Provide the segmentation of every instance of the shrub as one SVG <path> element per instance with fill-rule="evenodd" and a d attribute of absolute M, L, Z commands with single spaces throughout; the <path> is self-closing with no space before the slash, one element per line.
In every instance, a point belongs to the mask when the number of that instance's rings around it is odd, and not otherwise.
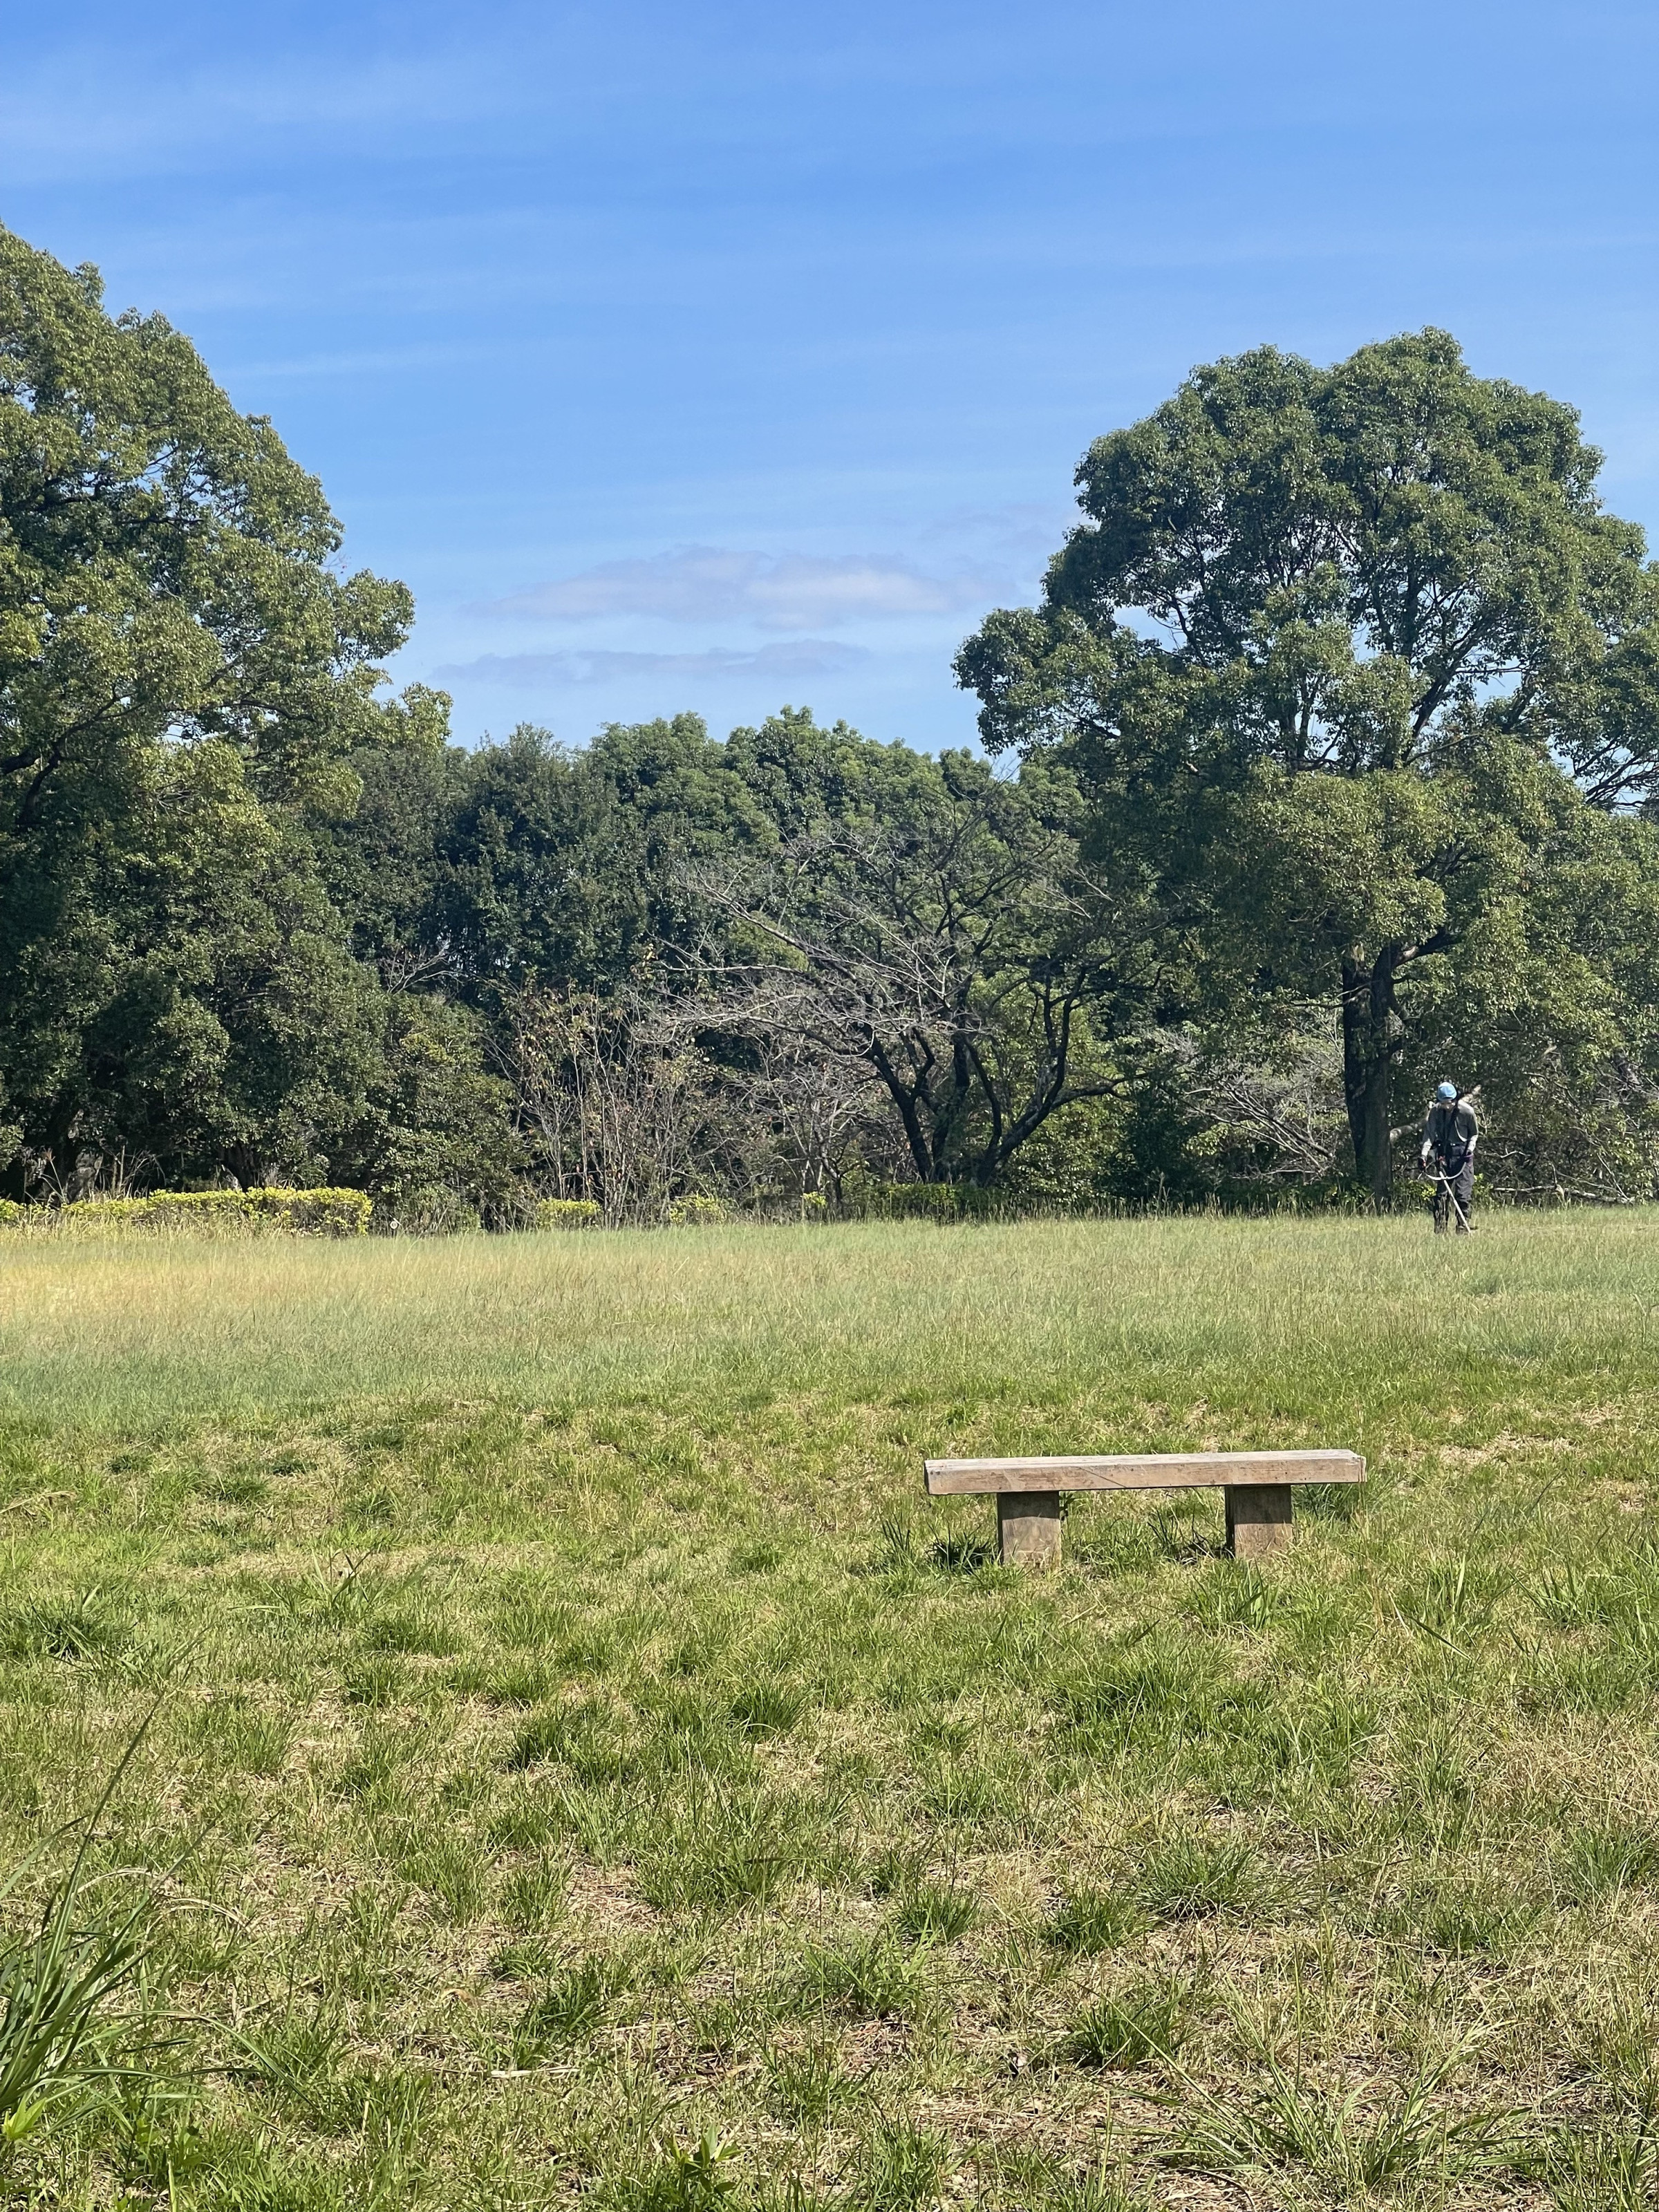
<path fill-rule="evenodd" d="M 719 1197 L 709 1194 L 691 1194 L 672 1201 L 668 1214 L 669 1224 L 677 1227 L 705 1226 L 720 1224 L 730 1218 L 727 1207 Z"/>
<path fill-rule="evenodd" d="M 533 1217 L 533 1227 L 538 1231 L 581 1229 L 598 1224 L 602 1211 L 597 1200 L 583 1199 L 545 1198 L 538 1202 Z"/>
<path fill-rule="evenodd" d="M 254 1188 L 250 1189 L 155 1193 L 143 1197 L 81 1200 L 58 1208 L 8 1206 L 0 1215 L 0 1225 L 80 1229 L 165 1231 L 183 1229 L 210 1233 L 275 1232 L 320 1237 L 358 1236 L 367 1233 L 373 1204 L 363 1192 L 343 1188 L 303 1190 Z"/>

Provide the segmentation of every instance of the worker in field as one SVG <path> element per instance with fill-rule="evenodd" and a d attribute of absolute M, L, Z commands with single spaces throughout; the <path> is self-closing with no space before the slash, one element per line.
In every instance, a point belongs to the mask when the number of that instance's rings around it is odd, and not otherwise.
<path fill-rule="evenodd" d="M 1423 1167 L 1434 1179 L 1434 1222 L 1436 1233 L 1444 1233 L 1454 1219 L 1459 1234 L 1471 1231 L 1475 1153 L 1479 1131 L 1471 1097 L 1460 1097 L 1455 1084 L 1442 1080 L 1426 1117 L 1421 1153 Z"/>

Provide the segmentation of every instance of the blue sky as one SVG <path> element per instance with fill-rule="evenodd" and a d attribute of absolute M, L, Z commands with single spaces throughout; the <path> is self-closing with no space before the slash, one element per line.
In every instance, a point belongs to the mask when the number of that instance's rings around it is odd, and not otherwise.
<path fill-rule="evenodd" d="M 692 708 L 720 732 L 788 701 L 928 747 L 969 739 L 974 708 L 950 678 L 953 647 L 988 605 L 1030 598 L 1070 514 L 1071 473 L 1087 440 L 1156 405 L 1194 362 L 1267 340 L 1328 361 L 1373 337 L 1432 322 L 1457 332 L 1474 364 L 1573 400 L 1606 453 L 1607 503 L 1659 532 L 1658 8 L 1556 4 L 1020 4 L 600 5 L 85 4 L 63 10 L 0 0 L 0 220 L 67 261 L 100 264 L 113 307 L 160 308 L 191 335 L 239 405 L 270 415 L 343 518 L 349 562 L 404 576 L 417 594 L 417 627 L 398 672 L 445 684 L 465 740 L 529 718 L 579 742 L 605 721 Z"/>

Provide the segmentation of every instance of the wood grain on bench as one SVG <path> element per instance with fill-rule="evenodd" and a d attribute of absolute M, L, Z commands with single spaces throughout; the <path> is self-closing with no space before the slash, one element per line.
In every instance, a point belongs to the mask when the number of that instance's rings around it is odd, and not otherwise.
<path fill-rule="evenodd" d="M 933 1495 L 1182 1487 L 1364 1480 L 1365 1462 L 1348 1449 L 1141 1455 L 1085 1455 L 995 1459 L 941 1459 L 925 1462 L 927 1489 Z"/>

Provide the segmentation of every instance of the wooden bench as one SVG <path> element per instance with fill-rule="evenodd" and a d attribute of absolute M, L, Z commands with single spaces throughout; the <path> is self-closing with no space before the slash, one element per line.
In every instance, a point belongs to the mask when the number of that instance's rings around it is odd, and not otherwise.
<path fill-rule="evenodd" d="M 1001 1562 L 1044 1570 L 1058 1566 L 1061 1554 L 1060 1492 L 1221 1486 L 1224 1496 L 1228 1549 L 1235 1557 L 1251 1560 L 1275 1551 L 1291 1540 L 1293 1486 L 1301 1483 L 1363 1482 L 1366 1462 L 1348 1450 L 1296 1450 L 926 1461 L 926 1489 L 929 1495 L 994 1494 L 997 1498 Z"/>

